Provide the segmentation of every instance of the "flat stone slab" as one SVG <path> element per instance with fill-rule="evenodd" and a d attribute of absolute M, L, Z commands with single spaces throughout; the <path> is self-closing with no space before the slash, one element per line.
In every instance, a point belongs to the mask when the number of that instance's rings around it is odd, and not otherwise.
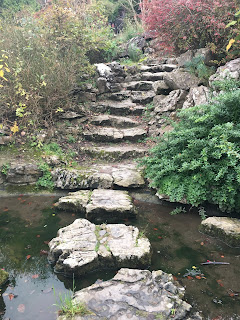
<path fill-rule="evenodd" d="M 133 204 L 132 199 L 127 191 L 114 190 L 100 189 L 96 189 L 92 191 L 88 190 L 82 190 L 75 192 L 70 192 L 66 197 L 61 197 L 55 205 L 57 209 L 64 210 L 73 210 L 79 213 L 82 213 L 86 215 L 86 218 L 92 221 L 102 221 L 115 222 L 127 218 L 136 216 L 137 212 L 136 208 Z"/>
<path fill-rule="evenodd" d="M 139 234 L 138 228 L 131 226 L 127 226 L 123 224 L 108 224 L 96 225 L 85 219 L 76 219 L 72 224 L 59 230 L 56 237 L 49 242 L 50 253 L 48 259 L 54 266 L 54 271 L 69 275 L 80 276 L 92 271 L 102 269 L 127 267 L 132 268 L 143 268 L 149 266 L 151 262 L 151 248 L 149 240 Z"/>
<path fill-rule="evenodd" d="M 139 126 L 139 122 L 133 119 L 126 117 L 109 115 L 105 114 L 103 115 L 99 115 L 92 118 L 90 122 L 91 124 L 101 126 L 110 126 L 120 128 L 125 128 Z"/>
<path fill-rule="evenodd" d="M 145 92 L 141 91 L 134 91 L 131 97 L 132 101 L 136 103 L 144 103 L 142 104 L 150 103 L 153 99 L 155 95 L 156 95 L 154 91 L 149 91 Z"/>
<path fill-rule="evenodd" d="M 95 319 L 102 320 L 106 319 L 117 320 L 150 320 L 161 319 L 166 320 L 175 319 L 182 320 L 180 319 L 190 320 L 192 319 L 199 320 L 203 319 L 197 314 L 191 316 L 191 305 L 182 300 L 184 296 L 185 289 L 176 282 L 173 281 L 173 276 L 160 270 L 151 272 L 147 270 L 141 270 L 122 268 L 118 272 L 111 280 L 96 283 L 91 286 L 76 292 L 74 298 L 74 304 L 83 303 L 90 314 L 78 316 L 74 316 L 72 320 L 84 320 Z M 67 320 L 67 316 L 58 316 L 58 320 Z"/>
<path fill-rule="evenodd" d="M 94 189 L 99 188 L 108 189 L 120 187 L 133 188 L 139 188 L 144 186 L 145 182 L 142 175 L 141 170 L 137 168 L 135 164 L 105 165 L 100 165 L 92 165 L 91 168 L 87 167 L 83 167 L 78 169 L 73 169 L 57 168 L 52 171 L 53 180 L 56 188 L 71 190 L 82 189 Z"/>
<path fill-rule="evenodd" d="M 134 103 L 129 99 L 128 99 L 120 102 L 116 101 L 115 102 L 108 100 L 110 101 L 101 101 L 96 104 L 91 104 L 90 108 L 92 112 L 103 112 L 101 113 L 108 112 L 114 115 L 121 115 L 119 116 L 126 115 L 142 115 L 145 109 L 144 106 L 141 106 Z"/>
<path fill-rule="evenodd" d="M 131 141 L 135 142 L 142 139 L 146 137 L 147 133 L 146 129 L 139 127 L 123 129 L 119 129 L 111 127 L 91 127 L 89 128 L 83 132 L 83 136 L 88 140 L 92 141 L 109 142 Z"/>
<path fill-rule="evenodd" d="M 201 222 L 201 224 L 199 228 L 200 231 L 211 236 L 216 237 L 223 241 L 227 244 L 232 247 L 240 247 L 240 221 L 239 219 L 224 217 L 209 217 Z"/>
<path fill-rule="evenodd" d="M 145 156 L 148 152 L 148 148 L 139 147 L 134 145 L 123 145 L 119 144 L 121 145 L 107 146 L 105 145 L 101 147 L 84 147 L 80 149 L 80 152 L 86 155 L 87 154 L 94 158 L 102 159 L 106 160 L 117 161 L 124 159 L 127 159 L 134 158 L 134 159 Z"/>

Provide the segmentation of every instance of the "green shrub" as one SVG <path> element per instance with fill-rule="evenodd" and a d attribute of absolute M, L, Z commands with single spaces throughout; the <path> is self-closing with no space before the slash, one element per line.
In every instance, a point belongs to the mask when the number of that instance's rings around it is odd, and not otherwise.
<path fill-rule="evenodd" d="M 177 201 L 185 200 L 194 206 L 198 206 L 206 201 L 218 205 L 221 210 L 229 212 L 234 210 L 240 212 L 240 89 L 236 88 L 222 93 L 217 97 L 206 105 L 196 106 L 187 110 L 183 110 L 179 113 L 180 121 L 174 125 L 173 131 L 165 134 L 161 139 L 159 143 L 152 151 L 149 157 L 145 158 L 143 162 L 145 169 L 146 176 L 150 179 L 152 186 L 156 188 L 160 194 L 165 194 L 169 196 L 171 201 Z"/>
<path fill-rule="evenodd" d="M 186 61 L 185 66 L 189 72 L 195 75 L 199 78 L 206 84 L 208 83 L 208 80 L 211 75 L 214 74 L 215 70 L 215 68 L 206 66 L 204 62 L 204 57 L 200 55 L 195 57 L 189 62 L 187 62 Z"/>

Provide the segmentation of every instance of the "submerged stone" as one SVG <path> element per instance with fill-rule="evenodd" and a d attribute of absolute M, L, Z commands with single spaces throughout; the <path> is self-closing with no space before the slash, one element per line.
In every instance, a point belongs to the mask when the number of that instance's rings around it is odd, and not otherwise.
<path fill-rule="evenodd" d="M 216 237 L 223 241 L 227 244 L 232 247 L 240 247 L 240 221 L 239 219 L 224 217 L 209 217 L 201 222 L 199 229 L 202 232 L 214 237 Z"/>
<path fill-rule="evenodd" d="M 74 320 L 81 319 L 109 319 L 124 320 L 128 319 L 135 320 L 168 319 L 189 320 L 193 319 L 198 320 L 203 319 L 197 314 L 191 316 L 191 305 L 181 299 L 183 299 L 185 289 L 176 282 L 173 281 L 173 276 L 160 270 L 151 272 L 147 270 L 140 270 L 123 268 L 119 270 L 117 274 L 110 280 L 96 283 L 75 293 L 74 299 L 74 303 L 84 303 L 87 311 L 91 312 L 91 316 L 84 314 L 73 317 Z M 58 317 L 58 320 L 66 320 L 65 315 Z"/>
<path fill-rule="evenodd" d="M 4 270 L 0 269 L 0 287 L 4 285 L 7 281 L 9 276 L 8 272 L 7 272 Z"/>
<path fill-rule="evenodd" d="M 108 224 L 96 225 L 85 219 L 77 219 L 70 225 L 59 230 L 56 238 L 52 239 L 49 243 L 50 250 L 49 257 L 49 261 L 55 265 L 54 270 L 65 275 L 71 275 L 80 276 L 97 269 L 102 269 L 126 267 L 133 268 L 139 267 L 142 268 L 149 266 L 151 261 L 151 248 L 149 240 L 139 234 L 138 228 L 131 226 L 127 226 L 123 224 Z"/>

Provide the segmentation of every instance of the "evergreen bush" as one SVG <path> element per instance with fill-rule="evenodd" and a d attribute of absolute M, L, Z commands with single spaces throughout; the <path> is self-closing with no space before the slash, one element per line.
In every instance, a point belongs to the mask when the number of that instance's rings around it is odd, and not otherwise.
<path fill-rule="evenodd" d="M 179 202 L 184 199 L 190 204 L 194 206 L 198 206 L 206 201 L 210 203 L 217 204 L 222 211 L 235 211 L 240 212 L 240 89 L 233 85 L 232 90 L 223 91 L 215 98 L 205 105 L 196 106 L 182 111 L 179 114 L 180 121 L 174 124 L 174 129 L 160 138 L 158 145 L 153 149 L 150 155 L 143 160 L 145 167 L 145 174 L 150 180 L 152 186 L 157 189 L 160 194 L 164 194 L 169 196 L 171 201 Z"/>

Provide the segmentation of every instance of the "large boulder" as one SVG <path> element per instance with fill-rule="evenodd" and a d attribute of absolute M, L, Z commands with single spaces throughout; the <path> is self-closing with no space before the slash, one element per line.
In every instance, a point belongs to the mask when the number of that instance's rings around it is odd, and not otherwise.
<path fill-rule="evenodd" d="M 198 86 L 200 87 L 195 87 L 191 88 L 189 92 L 183 105 L 183 109 L 186 109 L 192 107 L 196 105 L 202 105 L 207 104 L 210 92 L 208 87 L 203 86 Z"/>
<path fill-rule="evenodd" d="M 40 170 L 36 164 L 32 163 L 12 163 L 6 173 L 6 182 L 10 184 L 19 185 L 23 185 L 36 183 L 42 174 L 41 170 Z"/>
<path fill-rule="evenodd" d="M 238 219 L 231 218 L 225 217 L 210 217 L 204 220 L 203 220 L 199 228 L 200 231 L 214 237 L 216 237 L 223 241 L 227 244 L 232 247 L 240 247 L 240 220 Z"/>
<path fill-rule="evenodd" d="M 209 80 L 210 86 L 214 86 L 213 82 L 216 81 L 221 81 L 225 79 L 232 79 L 239 80 L 240 78 L 240 58 L 230 61 L 223 66 L 219 67 L 216 72 L 216 73 L 211 76 L 210 76 Z"/>
<path fill-rule="evenodd" d="M 75 320 L 80 319 L 86 320 L 95 319 L 101 320 L 108 319 L 124 320 L 128 319 L 135 320 L 148 320 L 161 319 L 168 320 L 172 319 L 199 320 L 203 319 L 197 314 L 191 316 L 191 305 L 181 299 L 183 299 L 185 289 L 176 282 L 174 282 L 172 275 L 165 273 L 162 270 L 154 271 L 130 269 L 122 268 L 110 281 L 101 282 L 96 283 L 75 293 L 73 304 L 81 304 L 85 305 L 85 315 L 83 311 L 81 316 L 76 316 L 71 319 Z M 61 315 L 57 320 L 67 320 L 67 316 Z"/>
<path fill-rule="evenodd" d="M 187 95 L 187 91 L 181 90 L 172 90 L 168 96 L 160 96 L 159 99 L 155 98 L 154 103 L 155 101 L 155 105 L 154 114 L 161 114 L 165 112 L 174 111 L 178 109 L 182 108 L 184 102 Z"/>
<path fill-rule="evenodd" d="M 198 86 L 201 82 L 201 80 L 195 76 L 196 75 L 191 74 L 183 69 L 178 69 L 171 72 L 166 72 L 163 77 L 164 80 L 168 87 L 173 90 L 181 89 L 184 90 L 188 90 L 192 87 L 194 87 Z"/>
<path fill-rule="evenodd" d="M 108 224 L 96 225 L 85 219 L 76 219 L 72 224 L 59 230 L 56 238 L 52 239 L 49 243 L 50 252 L 49 255 L 49 261 L 55 265 L 53 269 L 66 275 L 71 275 L 80 276 L 97 269 L 118 268 L 125 267 L 134 268 L 138 267 L 143 268 L 149 266 L 151 261 L 151 248 L 149 240 L 142 235 L 136 227 L 131 226 L 127 226 L 123 224 Z"/>

